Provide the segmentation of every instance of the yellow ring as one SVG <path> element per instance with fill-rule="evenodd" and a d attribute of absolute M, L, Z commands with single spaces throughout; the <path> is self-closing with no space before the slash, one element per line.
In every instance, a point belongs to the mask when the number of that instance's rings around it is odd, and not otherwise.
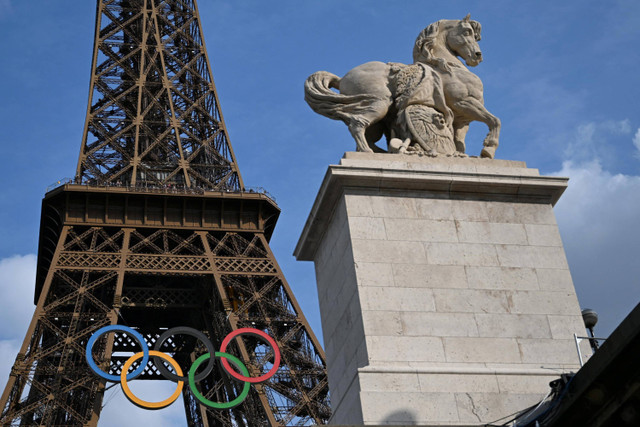
<path fill-rule="evenodd" d="M 125 363 L 120 374 L 121 380 L 121 386 L 125 395 L 131 402 L 140 407 L 147 409 L 161 409 L 168 406 L 176 400 L 180 395 L 184 385 L 184 381 L 179 381 L 175 392 L 166 400 L 159 402 L 147 402 L 140 399 L 133 395 L 127 383 L 126 377 L 127 373 L 133 362 L 143 357 L 144 353 L 143 352 L 139 352 L 130 357 Z M 149 352 L 150 356 L 160 357 L 172 365 L 178 376 L 182 376 L 183 373 L 180 367 L 174 359 L 166 353 L 150 350 Z"/>

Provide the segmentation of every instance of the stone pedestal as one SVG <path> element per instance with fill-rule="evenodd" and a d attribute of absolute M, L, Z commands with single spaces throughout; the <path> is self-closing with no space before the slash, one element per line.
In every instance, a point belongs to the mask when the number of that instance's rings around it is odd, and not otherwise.
<path fill-rule="evenodd" d="M 387 154 L 346 153 L 339 165 L 330 165 L 295 252 L 297 260 L 313 260 L 315 265 L 333 410 L 332 424 L 365 424 L 464 425 L 488 423 L 539 402 L 549 390 L 548 383 L 563 373 L 580 368 L 572 333 L 586 333 L 552 208 L 568 184 L 566 178 L 540 176 L 537 170 L 527 168 L 524 162 L 477 159 L 430 158 Z"/>

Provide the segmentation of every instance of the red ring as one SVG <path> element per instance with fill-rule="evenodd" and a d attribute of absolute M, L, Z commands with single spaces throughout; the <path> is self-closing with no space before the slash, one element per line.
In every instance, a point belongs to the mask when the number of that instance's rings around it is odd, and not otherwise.
<path fill-rule="evenodd" d="M 263 375 L 258 377 L 246 377 L 233 370 L 226 358 L 221 358 L 222 364 L 228 373 L 238 380 L 253 383 L 260 383 L 265 381 L 275 374 L 279 367 L 281 358 L 280 351 L 274 339 L 264 332 L 253 328 L 241 328 L 231 332 L 228 336 L 226 336 L 221 345 L 220 352 L 226 353 L 227 347 L 231 340 L 237 336 L 243 334 L 249 334 L 256 335 L 264 339 L 272 348 L 274 352 L 274 364 L 270 371 Z"/>

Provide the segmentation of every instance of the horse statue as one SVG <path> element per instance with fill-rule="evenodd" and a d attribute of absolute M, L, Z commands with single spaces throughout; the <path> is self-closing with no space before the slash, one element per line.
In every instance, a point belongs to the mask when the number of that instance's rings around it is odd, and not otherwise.
<path fill-rule="evenodd" d="M 395 63 L 369 62 L 352 69 L 342 78 L 324 71 L 314 73 L 305 81 L 305 100 L 315 112 L 335 120 L 344 121 L 356 142 L 357 151 L 370 152 L 385 152 L 374 144 L 385 134 L 390 152 L 420 152 L 429 155 L 444 155 L 465 157 L 465 138 L 471 121 L 484 122 L 490 130 L 484 140 L 481 157 L 493 159 L 499 142 L 500 120 L 484 108 L 482 80 L 467 68 L 459 58 L 463 58 L 468 66 L 475 67 L 482 61 L 482 53 L 478 45 L 481 35 L 481 24 L 467 16 L 461 20 L 440 20 L 428 26 L 417 37 L 413 51 L 414 64 L 407 65 Z"/>

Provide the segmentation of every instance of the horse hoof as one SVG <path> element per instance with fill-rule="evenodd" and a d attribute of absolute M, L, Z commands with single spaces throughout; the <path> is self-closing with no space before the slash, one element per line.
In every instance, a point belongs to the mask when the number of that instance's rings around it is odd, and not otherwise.
<path fill-rule="evenodd" d="M 484 147 L 482 151 L 481 152 L 481 158 L 486 158 L 493 159 L 495 154 L 495 147 Z"/>
<path fill-rule="evenodd" d="M 361 152 L 372 153 L 374 152 L 371 148 L 367 147 L 364 148 L 358 147 L 356 149 L 357 152 Z"/>

